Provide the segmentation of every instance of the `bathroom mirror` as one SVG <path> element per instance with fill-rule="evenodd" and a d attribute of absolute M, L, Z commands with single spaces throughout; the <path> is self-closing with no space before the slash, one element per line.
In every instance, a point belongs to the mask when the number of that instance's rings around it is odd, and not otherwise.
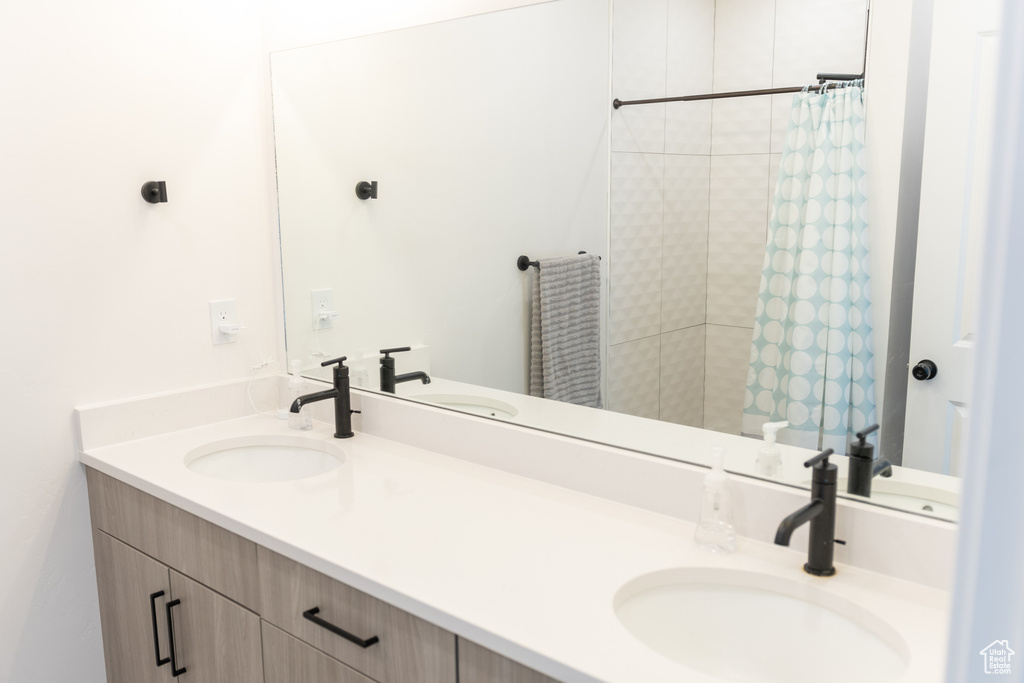
<path fill-rule="evenodd" d="M 377 389 L 379 348 L 413 346 L 396 357 L 398 373 L 426 370 L 434 381 L 398 384 L 397 396 L 702 465 L 712 445 L 726 444 L 729 470 L 753 476 L 757 442 L 739 439 L 765 243 L 793 94 L 611 108 L 611 101 L 806 85 L 820 72 L 861 73 L 867 60 L 865 92 L 875 392 L 883 455 L 901 463 L 892 479 L 879 481 L 870 502 L 947 519 L 956 518 L 960 434 L 966 423 L 965 386 L 969 384 L 973 247 L 981 225 L 990 84 L 982 80 L 954 95 L 927 85 L 929 68 L 970 83 L 996 53 L 996 15 L 981 12 L 968 32 L 956 18 L 911 12 L 910 1 L 868 13 L 865 0 L 666 0 L 661 2 L 559 0 L 532 6 L 274 53 L 271 65 L 288 354 L 308 377 L 328 379 L 317 360 L 349 355 L 354 383 Z M 603 411 L 530 397 L 528 391 L 531 288 L 536 271 L 517 269 L 517 259 L 571 255 L 581 251 L 601 256 Z M 787 467 L 779 482 L 806 486 L 803 449 L 781 446 Z M 939 377 L 919 382 L 911 379 L 910 366 L 931 357 L 939 363 Z M 965 132 L 971 142 L 940 148 L 935 140 Z M 376 182 L 376 197 L 360 198 L 356 186 Z M 972 35 L 981 48 L 955 64 Z M 957 206 L 966 219 L 939 230 Z M 918 203 L 927 238 L 917 239 Z"/>

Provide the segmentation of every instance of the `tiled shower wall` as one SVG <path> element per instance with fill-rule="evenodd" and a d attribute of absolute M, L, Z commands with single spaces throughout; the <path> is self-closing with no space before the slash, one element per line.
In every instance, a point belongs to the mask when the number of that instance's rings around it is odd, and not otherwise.
<path fill-rule="evenodd" d="M 792 95 L 642 105 L 615 110 L 612 117 L 612 158 L 608 409 L 616 411 L 738 434 L 757 295 L 771 202 Z M 625 100 L 809 84 L 818 72 L 860 73 L 863 65 L 866 0 L 615 0 L 613 10 L 613 96 Z"/>

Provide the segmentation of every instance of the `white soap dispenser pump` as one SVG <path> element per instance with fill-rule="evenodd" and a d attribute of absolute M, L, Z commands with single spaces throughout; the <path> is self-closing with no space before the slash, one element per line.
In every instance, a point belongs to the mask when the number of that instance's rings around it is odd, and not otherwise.
<path fill-rule="evenodd" d="M 711 472 L 705 477 L 701 510 L 695 533 L 695 540 L 701 548 L 719 554 L 729 554 L 736 550 L 736 536 L 733 521 L 733 514 L 729 478 L 724 469 L 724 448 L 716 446 L 713 450 L 713 463 Z"/>
<path fill-rule="evenodd" d="M 755 475 L 767 478 L 782 478 L 782 467 L 781 452 L 776 444 L 776 439 L 778 430 L 788 427 L 788 421 L 765 423 L 762 427 L 764 443 L 757 453 L 755 464 Z"/>

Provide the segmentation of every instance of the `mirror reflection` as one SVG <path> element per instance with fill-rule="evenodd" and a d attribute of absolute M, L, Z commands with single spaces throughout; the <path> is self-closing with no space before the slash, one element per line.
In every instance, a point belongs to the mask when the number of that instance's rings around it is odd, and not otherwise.
<path fill-rule="evenodd" d="M 955 517 L 970 365 L 975 242 L 985 219 L 978 189 L 984 187 L 992 85 L 984 80 L 997 43 L 995 13 L 980 8 L 974 27 L 883 7 L 869 13 L 864 0 L 618 0 L 612 8 L 584 0 L 560 1 L 277 53 L 271 59 L 288 353 L 307 376 L 323 378 L 319 360 L 349 355 L 354 385 L 395 391 L 397 396 L 700 464 L 715 445 L 726 445 L 728 470 L 798 485 L 810 482 L 802 461 L 821 448 L 865 456 L 871 464 L 871 502 L 950 519 Z M 929 72 L 975 84 L 973 88 L 928 88 Z M 410 347 L 387 355 L 394 368 L 381 376 L 381 349 Z M 931 37 L 931 52 L 910 49 L 914 35 Z M 684 101 L 636 103 L 685 95 L 713 95 Z M 738 437 L 768 434 L 778 447 Z M 722 98 L 724 92 L 775 91 Z M 847 479 L 839 489 L 864 492 Z M 875 422 L 881 430 L 856 437 Z"/>

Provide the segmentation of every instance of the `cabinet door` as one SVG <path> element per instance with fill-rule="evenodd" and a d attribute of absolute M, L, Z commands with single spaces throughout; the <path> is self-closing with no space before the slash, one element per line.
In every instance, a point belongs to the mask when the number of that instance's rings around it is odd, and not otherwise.
<path fill-rule="evenodd" d="M 171 595 L 181 603 L 172 608 L 174 629 L 175 663 L 187 671 L 177 680 L 181 683 L 263 683 L 263 672 L 259 616 L 183 575 L 171 570 Z"/>
<path fill-rule="evenodd" d="M 105 659 L 108 683 L 169 683 L 172 679 L 170 668 L 166 661 L 158 667 L 158 658 L 165 659 L 169 656 L 169 643 L 166 632 L 165 605 L 170 599 L 168 568 L 97 529 L 94 533 L 94 544 Z M 157 616 L 155 634 L 153 614 Z"/>
<path fill-rule="evenodd" d="M 277 628 L 267 622 L 262 622 L 265 683 L 375 683 L 372 680 Z"/>
<path fill-rule="evenodd" d="M 559 683 L 554 679 L 550 678 L 460 637 L 458 643 L 459 675 L 459 683 Z"/>

